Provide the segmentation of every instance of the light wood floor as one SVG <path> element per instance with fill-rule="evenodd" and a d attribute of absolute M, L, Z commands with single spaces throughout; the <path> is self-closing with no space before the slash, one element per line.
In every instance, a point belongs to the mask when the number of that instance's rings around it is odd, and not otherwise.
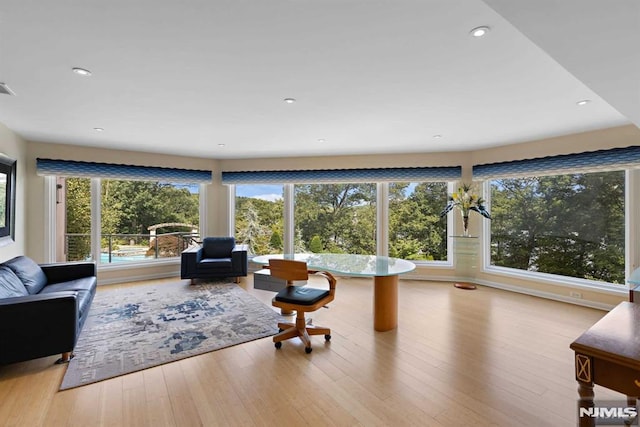
<path fill-rule="evenodd" d="M 605 314 L 601 311 L 483 287 L 473 291 L 459 290 L 446 283 L 401 280 L 399 290 L 399 329 L 381 334 L 372 331 L 372 284 L 370 279 L 339 279 L 336 299 L 328 310 L 316 312 L 313 323 L 332 328 L 332 341 L 326 345 L 322 337 L 313 337 L 313 352 L 307 356 L 299 340 L 286 341 L 281 350 L 275 350 L 270 337 L 75 389 L 58 392 L 66 366 L 53 365 L 56 356 L 0 367 L 0 425 L 31 426 L 158 426 L 301 425 L 426 426 L 575 426 L 577 389 L 573 372 L 573 355 L 568 344 Z M 273 293 L 253 289 L 251 275 L 240 284 L 268 304 Z M 617 394 L 596 386 L 596 398 L 624 399 Z"/>

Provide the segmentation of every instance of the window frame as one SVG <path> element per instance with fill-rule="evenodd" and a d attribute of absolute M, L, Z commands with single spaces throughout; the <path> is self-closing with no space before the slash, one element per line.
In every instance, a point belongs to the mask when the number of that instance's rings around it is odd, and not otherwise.
<path fill-rule="evenodd" d="M 101 178 L 90 177 L 91 195 L 91 260 L 96 263 L 98 270 L 122 270 L 139 268 L 152 265 L 171 264 L 180 264 L 180 256 L 151 259 L 140 262 L 135 261 L 122 263 L 102 263 L 98 254 L 100 254 L 101 226 Z M 45 206 L 47 206 L 48 219 L 45 225 L 45 233 L 44 256 L 45 262 L 56 262 L 57 256 L 56 240 L 57 232 L 56 210 L 57 196 L 56 176 L 48 174 L 45 178 Z M 206 219 L 207 206 L 206 184 L 199 183 L 199 232 L 202 237 L 207 228 Z"/>
<path fill-rule="evenodd" d="M 373 182 L 376 186 L 376 256 L 388 256 L 389 234 L 388 222 L 389 212 L 388 194 L 389 190 L 389 181 Z M 283 200 L 284 204 L 283 233 L 284 252 L 289 254 L 294 246 L 295 220 L 294 189 L 295 183 L 282 183 L 284 196 Z M 436 261 L 418 260 L 412 261 L 418 266 L 433 268 L 449 269 L 454 268 L 452 232 L 454 225 L 453 216 L 450 212 L 447 216 L 447 261 Z M 230 235 L 235 236 L 235 226 L 236 184 L 226 184 L 228 200 L 228 228 Z M 447 194 L 451 193 L 455 187 L 456 181 L 441 181 L 447 183 Z"/>
<path fill-rule="evenodd" d="M 629 287 L 625 284 L 616 284 L 600 281 L 518 269 L 509 267 L 491 265 L 491 221 L 483 221 L 481 237 L 481 272 L 500 276 L 540 282 L 544 284 L 591 290 L 619 295 L 627 294 Z M 638 265 L 640 238 L 640 228 L 638 222 L 640 210 L 640 195 L 636 195 L 640 190 L 640 169 L 619 168 L 611 168 L 610 171 L 624 171 L 625 175 L 625 260 L 625 278 L 628 278 L 630 274 Z M 482 188 L 487 207 L 491 211 L 492 202 L 491 197 L 491 181 L 501 178 L 497 176 L 482 180 Z M 568 170 L 556 175 L 579 173 L 586 173 L 583 171 L 574 171 Z M 523 177 L 536 175 L 531 173 L 523 176 Z"/>

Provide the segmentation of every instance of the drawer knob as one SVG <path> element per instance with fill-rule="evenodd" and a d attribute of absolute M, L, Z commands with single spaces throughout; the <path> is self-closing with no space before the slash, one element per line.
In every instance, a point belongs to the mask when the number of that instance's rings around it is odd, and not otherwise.
<path fill-rule="evenodd" d="M 634 382 L 637 387 L 640 387 L 640 382 L 639 380 L 635 380 Z"/>

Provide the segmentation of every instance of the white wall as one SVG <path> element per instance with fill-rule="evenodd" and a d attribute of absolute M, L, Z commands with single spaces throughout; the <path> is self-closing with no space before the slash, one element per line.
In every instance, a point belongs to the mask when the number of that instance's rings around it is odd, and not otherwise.
<path fill-rule="evenodd" d="M 27 143 L 4 125 L 0 123 L 0 153 L 17 160 L 16 171 L 17 171 L 16 182 L 16 196 L 15 241 L 4 246 L 0 247 L 0 262 L 7 260 L 18 255 L 22 255 L 25 253 L 26 241 L 26 199 L 27 195 L 26 186 L 26 179 L 27 174 L 26 161 L 26 151 Z"/>

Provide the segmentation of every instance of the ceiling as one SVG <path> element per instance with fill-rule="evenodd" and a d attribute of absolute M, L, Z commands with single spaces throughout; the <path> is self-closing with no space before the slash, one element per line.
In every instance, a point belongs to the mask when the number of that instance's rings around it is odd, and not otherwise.
<path fill-rule="evenodd" d="M 222 159 L 349 154 L 414 153 L 478 149 L 640 122 L 640 56 L 636 46 L 640 36 L 640 3 L 636 0 L 535 0 L 194 0 L 186 2 L 167 0 L 0 0 L 0 78 L 16 95 L 0 95 L 0 122 L 27 140 Z M 469 30 L 484 24 L 492 29 L 484 38 L 470 37 Z M 73 66 L 91 70 L 90 78 L 72 73 Z M 580 107 L 575 103 L 586 98 L 592 102 Z M 283 99 L 296 98 L 290 105 Z"/>

